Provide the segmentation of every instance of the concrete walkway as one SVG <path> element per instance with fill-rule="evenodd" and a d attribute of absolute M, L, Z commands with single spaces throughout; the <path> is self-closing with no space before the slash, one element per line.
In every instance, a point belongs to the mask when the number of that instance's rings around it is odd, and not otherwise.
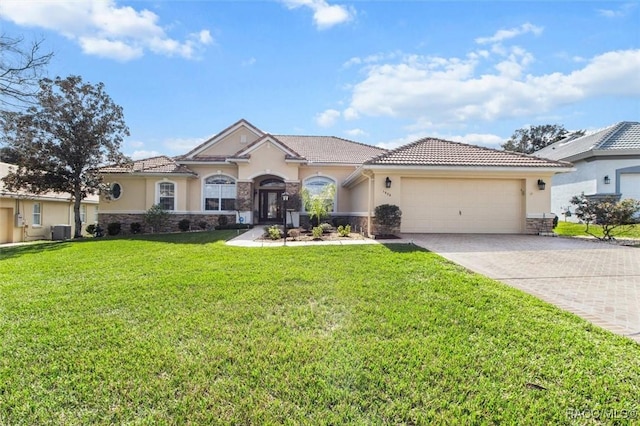
<path fill-rule="evenodd" d="M 513 286 L 568 311 L 572 312 L 593 323 L 615 333 L 625 335 L 640 343 L 640 248 L 627 247 L 590 240 L 517 235 L 407 234 L 403 234 L 403 238 L 442 256 L 473 271 Z"/>

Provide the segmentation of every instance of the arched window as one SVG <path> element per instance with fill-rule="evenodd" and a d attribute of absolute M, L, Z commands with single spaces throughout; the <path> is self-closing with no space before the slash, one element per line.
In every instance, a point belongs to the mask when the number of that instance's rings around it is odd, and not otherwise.
<path fill-rule="evenodd" d="M 157 197 L 158 203 L 162 209 L 171 211 L 175 210 L 175 184 L 171 182 L 160 182 L 157 187 L 158 191 Z"/>
<path fill-rule="evenodd" d="M 208 211 L 224 211 L 235 210 L 236 188 L 236 183 L 234 179 L 230 177 L 221 175 L 209 176 L 204 181 L 203 197 L 204 199 L 204 209 Z"/>
<path fill-rule="evenodd" d="M 335 181 L 329 178 L 320 176 L 315 176 L 308 179 L 304 181 L 304 188 L 308 193 L 310 197 L 317 197 L 322 196 L 327 194 L 328 187 L 333 184 L 333 199 L 326 200 L 329 205 L 328 211 L 331 212 L 335 211 L 336 203 L 336 198 L 337 194 L 336 188 Z"/>

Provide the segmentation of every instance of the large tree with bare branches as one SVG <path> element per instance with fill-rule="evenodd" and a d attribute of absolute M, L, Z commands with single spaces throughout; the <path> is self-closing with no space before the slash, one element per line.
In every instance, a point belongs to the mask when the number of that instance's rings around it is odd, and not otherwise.
<path fill-rule="evenodd" d="M 20 108 L 35 102 L 37 93 L 39 89 L 39 81 L 43 76 L 47 66 L 53 56 L 52 52 L 42 53 L 42 40 L 26 43 L 23 37 L 12 37 L 3 33 L 0 38 L 0 110 Z"/>
<path fill-rule="evenodd" d="M 104 163 L 122 163 L 128 160 L 119 150 L 124 138 L 130 134 L 125 122 L 122 108 L 113 102 L 106 92 L 102 83 L 94 85 L 83 82 L 80 76 L 71 76 L 66 78 L 44 79 L 40 81 L 40 89 L 36 96 L 37 104 L 29 107 L 24 111 L 4 111 L 1 116 L 0 123 L 8 147 L 18 154 L 15 162 L 18 168 L 2 179 L 9 190 L 23 189 L 36 194 L 51 191 L 70 194 L 74 202 L 75 238 L 81 235 L 80 203 L 88 194 L 94 194 L 104 188 L 97 168 Z"/>

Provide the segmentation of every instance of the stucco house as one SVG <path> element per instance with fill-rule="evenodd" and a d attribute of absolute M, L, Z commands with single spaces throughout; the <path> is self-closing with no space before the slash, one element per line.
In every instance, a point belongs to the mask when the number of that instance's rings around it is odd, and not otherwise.
<path fill-rule="evenodd" d="M 572 197 L 583 193 L 588 196 L 614 195 L 620 199 L 632 198 L 640 200 L 640 123 L 624 121 L 581 137 L 569 137 L 548 146 L 534 153 L 537 157 L 572 162 L 576 171 L 554 176 L 551 182 L 551 210 L 569 221 L 577 221 L 576 216 L 565 214 L 576 207 L 569 203 Z"/>
<path fill-rule="evenodd" d="M 75 228 L 73 210 L 73 202 L 69 195 L 50 192 L 36 195 L 21 191 L 16 192 L 8 191 L 0 180 L 0 244 L 52 239 L 52 227 L 59 225 L 69 226 L 69 235 L 73 237 Z M 91 196 L 82 201 L 81 208 L 81 218 L 83 225 L 83 233 L 86 234 L 85 228 L 87 224 L 95 223 L 98 219 L 98 196 Z M 9 173 L 13 165 L 0 162 L 0 179 Z"/>
<path fill-rule="evenodd" d="M 184 155 L 172 158 L 162 156 L 136 161 L 126 166 L 106 166 L 101 170 L 112 192 L 100 200 L 100 223 L 119 222 L 125 227 L 132 222 L 143 222 L 143 213 L 156 203 L 171 211 L 174 223 L 186 217 L 193 223 L 204 222 L 215 224 L 219 216 L 224 215 L 232 221 L 254 224 L 283 223 L 283 193 L 290 193 L 287 222 L 295 224 L 309 220 L 303 206 L 295 200 L 303 187 L 315 192 L 332 183 L 337 188 L 331 217 L 350 222 L 354 228 L 371 235 L 376 233 L 373 218 L 375 207 L 382 204 L 397 204 L 403 212 L 400 232 L 536 233 L 549 228 L 552 221 L 549 192 L 544 186 L 557 173 L 572 170 L 569 163 L 431 138 L 422 139 L 391 151 L 337 137 L 280 135 L 265 133 L 243 118 Z"/>

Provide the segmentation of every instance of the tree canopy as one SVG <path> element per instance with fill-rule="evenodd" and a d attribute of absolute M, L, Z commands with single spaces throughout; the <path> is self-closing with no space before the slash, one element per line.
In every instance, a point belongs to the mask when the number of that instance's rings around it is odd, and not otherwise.
<path fill-rule="evenodd" d="M 579 131 L 571 133 L 565 129 L 563 125 L 553 124 L 540 125 L 525 127 L 515 131 L 508 141 L 500 146 L 505 150 L 529 154 L 539 150 L 570 135 L 583 136 L 585 131 Z"/>
<path fill-rule="evenodd" d="M 34 103 L 39 86 L 39 81 L 46 67 L 53 56 L 53 53 L 42 53 L 42 41 L 35 41 L 29 46 L 25 46 L 24 37 L 12 37 L 2 33 L 0 37 L 0 75 L 0 109 L 11 109 Z"/>
<path fill-rule="evenodd" d="M 0 124 L 5 142 L 11 151 L 18 154 L 15 163 L 18 168 L 2 179 L 9 190 L 21 189 L 36 194 L 51 191 L 70 194 L 74 201 L 75 237 L 81 236 L 80 204 L 87 195 L 96 193 L 103 188 L 102 179 L 97 168 L 106 163 L 121 164 L 129 160 L 119 151 L 124 137 L 130 134 L 125 122 L 122 108 L 114 103 L 106 93 L 102 83 L 94 85 L 83 82 L 80 76 L 70 76 L 65 79 L 58 77 L 54 80 L 44 79 L 40 81 L 40 89 L 37 95 L 37 104 L 29 107 L 24 112 L 8 111 L 2 112 Z"/>

